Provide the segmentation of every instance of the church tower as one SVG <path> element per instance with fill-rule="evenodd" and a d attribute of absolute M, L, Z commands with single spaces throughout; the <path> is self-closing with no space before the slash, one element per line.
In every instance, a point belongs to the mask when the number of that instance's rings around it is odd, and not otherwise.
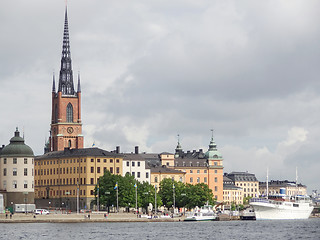
<path fill-rule="evenodd" d="M 68 24 L 67 10 L 66 6 L 64 29 L 62 53 L 58 87 L 58 91 L 56 91 L 55 77 L 53 74 L 52 99 L 52 115 L 50 135 L 49 146 L 46 151 L 60 151 L 67 147 L 76 149 L 83 148 L 84 138 L 82 134 L 81 109 L 81 96 L 80 77 L 78 74 L 78 81 L 77 92 L 74 88 L 72 66 L 71 59 Z"/>

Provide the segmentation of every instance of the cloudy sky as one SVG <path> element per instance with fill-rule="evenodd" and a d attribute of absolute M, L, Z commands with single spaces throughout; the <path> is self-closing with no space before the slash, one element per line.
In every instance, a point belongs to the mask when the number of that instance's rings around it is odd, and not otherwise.
<path fill-rule="evenodd" d="M 319 189 L 320 153 L 320 66 L 320 1 L 310 0 L 271 1 L 205 0 L 163 0 L 159 1 L 141 0 L 68 0 L 68 11 L 72 60 L 75 77 L 80 70 L 82 86 L 82 115 L 85 146 L 89 147 L 94 143 L 105 150 L 113 150 L 118 144 L 123 152 L 132 152 L 137 144 L 142 152 L 173 152 L 177 144 L 177 133 L 184 150 L 207 149 L 211 136 L 210 129 L 214 129 L 214 137 L 220 151 L 224 157 L 225 172 L 244 171 L 255 173 L 260 181 L 265 181 L 267 166 L 269 170 L 269 179 L 295 180 L 297 166 L 299 182 L 308 185 L 308 190 Z M 0 41 L 0 144 L 8 144 L 17 125 L 24 133 L 27 144 L 32 147 L 36 155 L 42 154 L 44 143 L 47 138 L 50 125 L 52 73 L 60 70 L 65 4 L 64 0 L 21 0 L 7 1 L 1 0 L 0 17 L 1 36 Z"/>

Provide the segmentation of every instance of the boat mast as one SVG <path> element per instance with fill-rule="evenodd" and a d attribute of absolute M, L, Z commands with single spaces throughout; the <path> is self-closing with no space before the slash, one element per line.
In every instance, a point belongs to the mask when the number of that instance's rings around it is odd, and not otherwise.
<path fill-rule="evenodd" d="M 266 193 L 267 191 L 266 195 L 267 199 L 268 197 L 268 168 L 267 166 L 267 170 L 266 183 Z"/>

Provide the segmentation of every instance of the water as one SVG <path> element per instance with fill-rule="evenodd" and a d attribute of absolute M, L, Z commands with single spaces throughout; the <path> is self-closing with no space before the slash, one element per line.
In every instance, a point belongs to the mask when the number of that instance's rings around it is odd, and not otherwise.
<path fill-rule="evenodd" d="M 37 223 L 12 223 L 0 224 L 0 239 L 7 239 L 11 240 L 20 239 L 31 239 L 35 240 L 42 239 L 58 239 L 62 240 L 67 239 L 124 239 L 128 240 L 135 239 L 166 239 L 170 240 L 181 239 L 187 240 L 208 239 L 259 239 L 259 238 L 276 240 L 274 239 L 305 239 L 320 240 L 320 219 L 274 221 L 239 221 L 217 222 L 150 222 L 128 223 Z"/>

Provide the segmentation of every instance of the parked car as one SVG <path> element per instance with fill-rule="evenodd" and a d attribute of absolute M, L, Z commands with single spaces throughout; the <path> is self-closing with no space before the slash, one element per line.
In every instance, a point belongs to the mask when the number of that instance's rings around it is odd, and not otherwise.
<path fill-rule="evenodd" d="M 50 213 L 48 210 L 44 209 L 35 209 L 34 212 L 34 214 L 39 215 L 46 215 Z"/>

